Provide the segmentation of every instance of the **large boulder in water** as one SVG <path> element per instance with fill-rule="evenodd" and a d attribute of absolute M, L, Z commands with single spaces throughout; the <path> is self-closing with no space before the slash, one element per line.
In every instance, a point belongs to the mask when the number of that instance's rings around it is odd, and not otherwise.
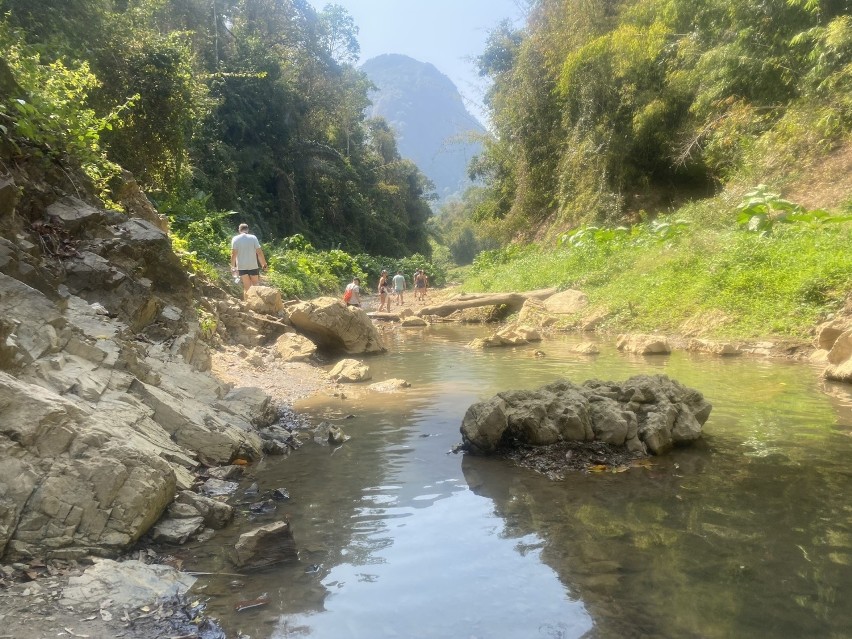
<path fill-rule="evenodd" d="M 633 334 L 623 334 L 618 336 L 616 345 L 619 351 L 644 355 L 667 354 L 671 352 L 671 347 L 666 337 L 657 335 Z"/>
<path fill-rule="evenodd" d="M 322 350 L 350 354 L 364 354 L 379 353 L 385 351 L 381 338 L 375 326 L 364 311 L 356 307 L 347 307 L 336 299 L 327 297 L 299 303 L 290 309 L 290 322 L 300 332 L 306 335 Z"/>
<path fill-rule="evenodd" d="M 825 378 L 835 381 L 846 382 L 852 382 L 852 330 L 847 330 L 842 333 L 834 340 L 828 353 L 828 365 L 824 373 Z"/>
<path fill-rule="evenodd" d="M 601 441 L 639 452 L 665 453 L 675 445 L 689 444 L 699 437 L 712 408 L 699 391 L 687 387 L 663 375 L 648 376 L 640 375 L 619 383 L 594 380 L 578 385 L 566 380 L 553 383 L 531 391 L 519 390 L 502 392 L 488 400 L 470 406 L 464 417 L 461 429 L 465 450 L 477 454 L 489 454 L 504 446 L 516 444 L 539 446 L 567 440 L 584 441 Z"/>

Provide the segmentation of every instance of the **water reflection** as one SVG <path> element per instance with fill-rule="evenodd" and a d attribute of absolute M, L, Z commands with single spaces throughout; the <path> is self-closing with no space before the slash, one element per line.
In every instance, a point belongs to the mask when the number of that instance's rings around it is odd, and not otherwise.
<path fill-rule="evenodd" d="M 848 636 L 852 623 L 852 476 L 848 464 L 852 451 L 848 413 L 837 412 L 849 404 L 847 387 L 833 387 L 834 398 L 826 395 L 816 374 L 804 365 L 677 354 L 654 358 L 628 358 L 607 347 L 597 358 L 573 354 L 569 337 L 544 342 L 545 360 L 534 359 L 528 348 L 469 351 L 464 346 L 479 330 L 443 325 L 423 331 L 396 332 L 390 354 L 368 360 L 375 380 L 403 377 L 413 385 L 402 393 L 316 399 L 297 408 L 341 425 L 353 439 L 335 450 L 309 444 L 289 459 L 268 459 L 253 470 L 262 488 L 287 487 L 292 499 L 286 506 L 300 550 L 300 563 L 250 576 L 241 592 L 230 592 L 227 577 L 207 578 L 204 585 L 225 625 L 255 637 L 771 637 Z M 508 388 L 533 388 L 563 376 L 579 382 L 589 378 L 622 379 L 641 372 L 663 372 L 703 391 L 714 406 L 702 443 L 657 461 L 652 468 L 611 475 L 575 475 L 558 484 L 500 461 L 447 454 L 459 439 L 458 426 L 468 404 Z M 244 520 L 208 545 L 193 549 L 212 570 L 232 570 L 223 551 L 238 533 L 259 522 Z M 267 590 L 274 601 L 268 609 L 232 615 L 231 603 Z"/>

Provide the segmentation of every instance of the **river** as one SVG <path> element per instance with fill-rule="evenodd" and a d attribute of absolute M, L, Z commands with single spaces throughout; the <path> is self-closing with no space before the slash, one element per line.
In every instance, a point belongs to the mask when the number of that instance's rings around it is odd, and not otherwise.
<path fill-rule="evenodd" d="M 233 636 L 272 639 L 291 637 L 334 639 L 651 637 L 655 638 L 852 637 L 852 395 L 848 386 L 828 384 L 807 364 L 739 357 L 727 358 L 682 353 L 650 357 L 624 355 L 605 342 L 598 356 L 577 355 L 570 349 L 581 338 L 561 335 L 533 347 L 469 350 L 466 344 L 486 329 L 449 324 L 393 332 L 387 354 L 367 359 L 375 381 L 404 377 L 412 387 L 396 393 L 313 398 L 295 406 L 315 424 L 325 419 L 341 426 L 352 439 L 339 447 L 325 447 L 309 442 L 288 458 L 269 457 L 252 468 L 241 489 L 256 481 L 262 489 L 286 488 L 291 498 L 274 514 L 252 519 L 244 509 L 234 524 L 208 542 L 186 548 L 186 569 L 238 573 L 225 558 L 238 533 L 288 515 L 300 553 L 299 562 L 241 576 L 202 576 L 195 591 L 210 598 L 210 611 Z M 502 460 L 475 458 L 449 452 L 460 441 L 459 424 L 468 405 L 505 389 L 536 387 L 560 378 L 622 380 L 639 373 L 663 373 L 702 391 L 714 407 L 699 443 L 624 473 L 573 474 L 558 483 Z M 235 614 L 234 603 L 267 593 L 269 605 Z M 546 352 L 544 359 L 531 356 L 535 348 Z"/>

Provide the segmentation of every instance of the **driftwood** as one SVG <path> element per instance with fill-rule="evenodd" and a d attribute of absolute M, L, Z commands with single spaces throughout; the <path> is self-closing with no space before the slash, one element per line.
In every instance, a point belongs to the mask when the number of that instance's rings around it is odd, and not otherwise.
<path fill-rule="evenodd" d="M 558 288 L 550 288 L 518 293 L 513 292 L 507 293 L 459 295 L 435 306 L 426 306 L 417 310 L 416 315 L 420 316 L 429 315 L 445 317 L 458 310 L 486 306 L 507 306 L 513 309 L 519 309 L 527 299 L 545 299 L 558 292 Z"/>

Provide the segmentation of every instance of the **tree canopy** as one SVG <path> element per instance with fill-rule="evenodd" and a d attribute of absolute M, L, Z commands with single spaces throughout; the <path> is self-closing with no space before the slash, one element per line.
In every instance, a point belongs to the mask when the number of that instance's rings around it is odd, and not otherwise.
<path fill-rule="evenodd" d="M 619 223 L 637 215 L 649 193 L 668 196 L 709 194 L 740 174 L 759 174 L 784 157 L 790 162 L 802 161 L 801 153 L 824 151 L 848 135 L 852 121 L 852 17 L 848 0 L 558 0 L 539 0 L 533 4 L 524 29 L 505 24 L 494 30 L 478 61 L 481 74 L 493 81 L 487 99 L 495 133 L 471 167 L 473 175 L 484 180 L 491 196 L 475 203 L 475 217 L 501 224 L 504 239 L 540 232 L 542 227 L 558 230 L 584 223 Z"/>
<path fill-rule="evenodd" d="M 0 14 L 5 15 L 0 54 L 16 77 L 29 72 L 9 58 L 13 49 L 37 67 L 85 71 L 87 85 L 69 108 L 84 110 L 106 125 L 90 128 L 107 163 L 130 170 L 156 200 L 203 202 L 212 210 L 235 212 L 225 224 L 248 220 L 267 240 L 301 233 L 317 246 L 393 256 L 430 253 L 426 223 L 430 215 L 431 185 L 413 164 L 400 158 L 393 135 L 385 123 L 365 119 L 370 82 L 351 65 L 358 55 L 357 30 L 350 16 L 338 5 L 317 13 L 303 0 L 0 0 Z M 32 92 L 8 98 L 23 100 L 47 116 L 51 107 L 32 98 Z M 35 81 L 19 80 L 22 89 L 38 85 Z M 15 107 L 9 102 L 2 108 L 10 114 Z"/>

